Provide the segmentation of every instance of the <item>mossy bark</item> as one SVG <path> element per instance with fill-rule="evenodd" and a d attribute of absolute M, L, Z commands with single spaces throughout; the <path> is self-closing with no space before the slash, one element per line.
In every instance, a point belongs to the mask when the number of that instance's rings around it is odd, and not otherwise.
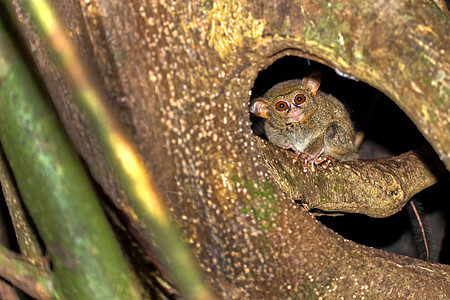
<path fill-rule="evenodd" d="M 424 147 L 390 159 L 366 160 L 361 160 L 345 162 L 332 162 L 326 170 L 318 167 L 316 172 L 303 172 L 303 167 L 301 163 L 293 162 L 294 155 L 290 154 L 283 150 L 262 140 L 257 140 L 264 159 L 274 177 L 280 186 L 290 198 L 300 201 L 309 211 L 314 209 L 328 212 L 353 213 L 359 213 L 374 217 L 388 217 L 400 211 L 403 207 L 415 194 L 436 183 L 439 179 L 444 180 L 447 176 L 448 172 L 430 148 Z"/>

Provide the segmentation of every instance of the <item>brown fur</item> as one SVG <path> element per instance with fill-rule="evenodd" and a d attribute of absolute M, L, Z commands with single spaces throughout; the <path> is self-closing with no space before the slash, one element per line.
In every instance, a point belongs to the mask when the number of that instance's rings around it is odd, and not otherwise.
<path fill-rule="evenodd" d="M 280 147 L 287 147 L 292 146 L 298 151 L 307 155 L 311 158 L 317 158 L 321 150 L 325 150 L 322 155 L 331 157 L 340 160 L 352 160 L 357 158 L 356 149 L 354 141 L 354 129 L 348 113 L 342 103 L 333 96 L 319 91 L 320 81 L 320 73 L 314 71 L 310 76 L 300 80 L 291 80 L 279 83 L 271 88 L 263 97 L 252 100 L 250 111 L 258 116 L 266 118 L 265 129 L 269 141 Z M 289 105 L 289 109 L 282 113 L 276 109 L 275 105 L 280 99 L 285 100 Z M 299 94 L 305 95 L 305 101 L 299 105 L 294 105 L 293 98 Z M 298 111 L 300 116 L 293 123 L 287 119 L 294 116 Z"/>

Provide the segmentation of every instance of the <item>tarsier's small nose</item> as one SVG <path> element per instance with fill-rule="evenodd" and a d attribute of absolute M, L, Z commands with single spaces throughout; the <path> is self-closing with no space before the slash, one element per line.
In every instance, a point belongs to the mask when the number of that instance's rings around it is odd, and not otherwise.
<path fill-rule="evenodd" d="M 292 105 L 290 109 L 290 111 L 296 113 L 301 111 L 301 107 L 298 107 L 294 105 Z"/>

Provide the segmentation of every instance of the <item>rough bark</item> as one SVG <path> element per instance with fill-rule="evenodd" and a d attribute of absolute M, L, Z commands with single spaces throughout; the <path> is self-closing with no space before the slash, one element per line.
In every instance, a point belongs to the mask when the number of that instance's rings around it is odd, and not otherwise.
<path fill-rule="evenodd" d="M 303 172 L 303 164 L 299 162 L 293 162 L 294 154 L 288 155 L 287 151 L 261 140 L 258 143 L 264 159 L 275 179 L 286 194 L 292 199 L 300 201 L 307 210 L 322 210 L 327 212 L 356 213 L 364 214 L 373 217 L 387 217 L 399 212 L 412 196 L 437 182 L 439 178 L 444 181 L 448 173 L 438 159 L 434 157 L 432 150 L 424 148 L 412 151 L 391 159 L 361 160 L 346 162 L 332 162 L 326 170 L 318 167 L 316 172 Z"/>
<path fill-rule="evenodd" d="M 343 298 L 359 297 L 393 299 L 450 297 L 450 268 L 382 252 L 345 240 L 319 223 L 309 214 L 291 202 L 271 175 L 250 130 L 248 110 L 249 92 L 258 72 L 280 57 L 289 54 L 314 59 L 375 86 L 396 102 L 415 123 L 449 168 L 450 164 L 449 41 L 449 20 L 430 1 L 339 1 L 335 3 L 324 1 L 172 1 L 100 1 L 53 1 L 101 86 L 109 96 L 118 118 L 128 129 L 167 198 L 167 202 L 204 270 L 218 294 L 225 298 L 262 297 L 295 298 L 320 297 Z M 126 201 L 82 115 L 71 103 L 71 92 L 20 8 L 20 1 L 12 0 L 33 55 L 68 132 L 95 178 L 120 209 L 126 207 Z M 139 232 L 139 223 L 131 224 Z"/>

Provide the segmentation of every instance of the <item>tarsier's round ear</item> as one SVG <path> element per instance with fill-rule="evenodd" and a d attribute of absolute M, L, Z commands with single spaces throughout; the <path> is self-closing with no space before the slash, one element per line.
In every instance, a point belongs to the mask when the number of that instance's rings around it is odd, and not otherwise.
<path fill-rule="evenodd" d="M 309 90 L 313 95 L 315 95 L 320 86 L 321 80 L 321 75 L 320 71 L 316 69 L 307 77 L 306 77 L 302 80 L 302 84 L 304 88 Z"/>
<path fill-rule="evenodd" d="M 269 111 L 267 102 L 262 98 L 254 98 L 256 99 L 252 99 L 250 105 L 250 112 L 257 116 L 264 118 L 269 118 Z"/>

